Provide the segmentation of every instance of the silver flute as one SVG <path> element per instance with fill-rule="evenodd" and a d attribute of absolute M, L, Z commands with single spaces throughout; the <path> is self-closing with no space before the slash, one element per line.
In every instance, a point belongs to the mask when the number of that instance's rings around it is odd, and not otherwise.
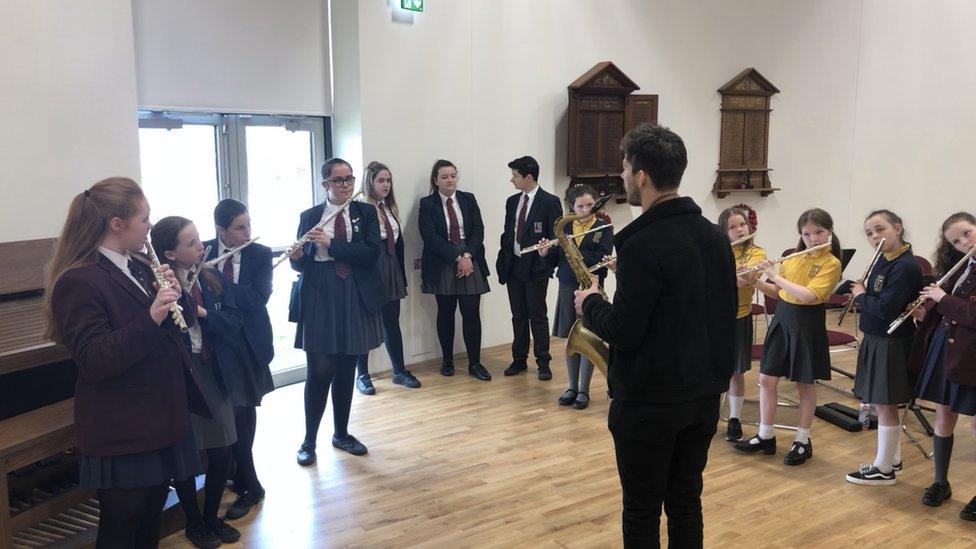
<path fill-rule="evenodd" d="M 152 271 L 160 290 L 170 288 L 171 284 L 167 278 L 163 275 L 160 261 L 149 239 L 147 239 L 146 244 L 147 255 L 150 265 Z M 182 333 L 188 332 L 188 327 L 182 313 L 183 309 L 175 300 L 170 306 L 171 316 Z"/>
<path fill-rule="evenodd" d="M 284 262 L 294 253 L 310 241 L 312 232 L 323 227 L 334 218 L 341 213 L 364 192 L 360 190 L 353 195 L 349 200 L 332 213 L 322 220 L 308 231 L 299 239 L 291 245 L 278 257 L 277 261 L 273 264 L 273 268 Z"/>

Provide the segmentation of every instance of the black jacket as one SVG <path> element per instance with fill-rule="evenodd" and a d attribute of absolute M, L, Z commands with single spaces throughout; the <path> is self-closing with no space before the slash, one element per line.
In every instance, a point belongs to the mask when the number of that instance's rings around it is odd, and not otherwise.
<path fill-rule="evenodd" d="M 474 195 L 457 189 L 454 195 L 462 215 L 463 230 L 465 237 L 464 241 L 456 246 L 450 243 L 444 207 L 438 192 L 429 195 L 421 199 L 418 218 L 419 231 L 423 242 L 422 261 L 422 279 L 427 283 L 433 285 L 438 281 L 445 266 L 454 264 L 458 256 L 466 252 L 470 253 L 486 278 L 490 275 L 485 258 L 484 237 L 484 225 L 480 210 Z"/>
<path fill-rule="evenodd" d="M 719 394 L 727 390 L 734 363 L 734 327 L 737 309 L 737 293 L 733 255 L 726 236 L 717 227 L 702 216 L 700 209 L 690 197 L 680 197 L 657 205 L 641 215 L 617 234 L 614 240 L 617 248 L 617 289 L 612 305 L 596 295 L 587 298 L 583 305 L 584 325 L 610 344 L 609 387 L 612 399 L 654 403 L 681 403 Z"/>
<path fill-rule="evenodd" d="M 905 322 L 890 336 L 886 333 L 890 323 L 897 318 L 918 295 L 923 285 L 922 273 L 910 248 L 890 262 L 882 256 L 869 275 L 866 285 L 866 292 L 855 299 L 855 304 L 860 310 L 859 328 L 864 333 L 881 337 L 912 337 L 915 332 L 915 322 Z"/>
<path fill-rule="evenodd" d="M 585 235 L 579 249 L 586 265 L 591 267 L 601 262 L 604 256 L 611 255 L 613 250 L 613 228 L 606 229 Z M 562 285 L 577 287 L 579 283 L 574 272 L 571 267 L 561 246 L 555 246 L 552 251 L 558 258 L 557 278 Z M 607 269 L 603 268 L 593 274 L 599 275 L 601 286 L 607 275 Z M 593 226 L 595 228 L 608 224 L 598 217 Z M 564 227 L 567 234 L 572 234 L 573 226 L 571 222 Z"/>
<path fill-rule="evenodd" d="M 544 258 L 540 257 L 538 253 L 531 253 L 521 257 L 515 256 L 514 251 L 515 232 L 518 213 L 523 194 L 520 192 L 507 199 L 505 208 L 506 212 L 503 232 L 500 238 L 500 248 L 496 263 L 496 269 L 500 283 L 504 284 L 511 278 L 517 278 L 521 280 L 537 280 L 551 277 L 558 260 L 553 253 Z M 563 213 L 559 198 L 539 187 L 526 216 L 525 229 L 518 243 L 521 249 L 538 243 L 542 238 L 551 239 L 555 238 L 553 231 L 555 222 Z"/>
<path fill-rule="evenodd" d="M 349 207 L 352 237 L 350 242 L 333 241 L 329 249 L 330 255 L 349 264 L 356 281 L 362 304 L 369 313 L 376 313 L 388 302 L 376 264 L 382 247 L 380 239 L 377 212 L 374 206 L 360 202 L 352 202 Z M 313 294 L 310 288 L 303 288 L 304 272 L 313 266 L 315 253 L 315 243 L 309 242 L 304 245 L 302 258 L 297 261 L 291 261 L 292 268 L 302 273 L 293 285 L 289 308 L 289 322 L 300 322 L 306 312 L 303 304 L 311 302 Z M 299 239 L 320 222 L 325 205 L 321 204 L 302 212 L 297 234 Z"/>
<path fill-rule="evenodd" d="M 272 257 L 272 249 L 256 242 L 240 251 L 240 269 L 237 284 L 233 284 L 237 306 L 244 317 L 243 332 L 249 346 L 260 364 L 266 368 L 273 360 L 274 354 L 272 327 L 267 307 L 273 288 Z M 211 246 L 211 253 L 206 259 L 213 259 L 219 255 L 219 246 L 217 238 L 206 242 L 204 246 Z"/>

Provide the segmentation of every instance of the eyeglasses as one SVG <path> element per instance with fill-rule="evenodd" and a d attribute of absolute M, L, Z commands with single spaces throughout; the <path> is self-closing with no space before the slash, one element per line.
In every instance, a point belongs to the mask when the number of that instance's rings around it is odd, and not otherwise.
<path fill-rule="evenodd" d="M 357 177 L 351 175 L 344 178 L 339 177 L 325 180 L 329 183 L 335 186 L 350 186 L 354 185 Z"/>

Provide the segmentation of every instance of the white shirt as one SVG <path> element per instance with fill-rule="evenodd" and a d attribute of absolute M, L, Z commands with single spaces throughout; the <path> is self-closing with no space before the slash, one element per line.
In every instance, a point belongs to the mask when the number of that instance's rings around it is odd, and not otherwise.
<path fill-rule="evenodd" d="M 517 256 L 521 248 L 518 239 L 519 236 L 517 231 L 518 227 L 518 220 L 523 208 L 525 211 L 526 223 L 528 219 L 528 214 L 534 201 L 535 196 L 539 190 L 539 186 L 537 185 L 531 192 L 527 193 L 524 192 L 518 195 L 518 204 L 516 210 L 516 214 L 512 229 L 515 236 L 514 241 L 514 250 Z M 525 203 L 525 196 L 528 196 L 528 201 Z"/>
<path fill-rule="evenodd" d="M 400 233 L 400 226 L 387 205 L 384 202 L 382 210 L 378 206 L 377 210 L 379 215 L 383 215 L 383 211 L 386 211 L 386 216 L 389 221 L 392 228 L 394 241 L 398 240 Z M 381 240 L 385 240 L 387 237 L 385 225 L 382 220 L 379 220 L 379 227 Z"/>
<path fill-rule="evenodd" d="M 448 238 L 450 238 L 450 215 L 449 217 L 447 202 L 448 198 L 453 198 L 452 203 L 453 208 L 456 213 L 460 237 L 463 241 L 465 238 L 463 223 L 463 219 L 459 205 L 456 197 L 456 193 L 454 193 L 449 197 L 443 195 L 442 193 L 438 192 L 438 196 L 439 196 L 443 206 L 448 234 Z"/>
<path fill-rule="evenodd" d="M 320 262 L 335 260 L 328 252 L 328 248 L 317 242 L 315 243 L 316 251 L 314 260 Z M 346 242 L 351 241 L 353 230 L 349 212 L 349 208 L 345 208 L 341 214 L 346 224 Z M 332 204 L 327 198 L 320 222 L 328 216 L 340 209 L 340 206 Z M 334 218 L 324 225 L 323 229 L 328 236 L 334 237 L 335 218 Z"/>
<path fill-rule="evenodd" d="M 146 290 L 132 274 L 128 267 L 128 263 L 131 258 L 130 254 L 119 254 L 119 253 L 104 247 L 99 246 L 99 251 L 116 266 L 120 269 L 125 276 L 132 281 L 135 286 L 141 291 L 148 296 L 149 295 Z"/>
<path fill-rule="evenodd" d="M 218 270 L 222 272 L 227 261 L 232 261 L 233 275 L 233 281 L 236 285 L 239 279 L 241 264 L 241 250 L 237 250 L 234 254 L 217 265 Z M 218 237 L 218 247 L 219 249 L 217 255 L 220 256 L 231 249 L 224 244 L 222 240 Z"/>
<path fill-rule="evenodd" d="M 954 294 L 957 289 L 961 286 L 972 273 L 974 264 L 976 266 L 976 259 L 971 258 L 968 263 L 966 269 L 957 281 L 953 288 L 952 293 Z"/>
<path fill-rule="evenodd" d="M 197 354 L 201 353 L 203 340 L 202 332 L 199 321 L 189 327 L 187 334 L 190 340 L 192 353 Z M 176 271 L 182 288 L 187 288 L 187 279 L 188 271 L 181 268 Z M 198 277 L 194 284 L 197 287 L 201 289 L 202 296 L 202 288 Z M 196 304 L 203 308 L 203 302 Z M 192 290 L 187 290 L 188 293 L 192 295 Z"/>

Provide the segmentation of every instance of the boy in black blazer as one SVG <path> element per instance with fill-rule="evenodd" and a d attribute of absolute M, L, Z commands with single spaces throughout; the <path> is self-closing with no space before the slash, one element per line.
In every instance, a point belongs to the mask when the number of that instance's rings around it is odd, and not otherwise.
<path fill-rule="evenodd" d="M 513 335 L 512 353 L 514 362 L 504 371 L 506 376 L 517 375 L 527 370 L 530 326 L 533 340 L 533 348 L 540 380 L 547 381 L 551 379 L 549 344 L 549 325 L 546 302 L 548 283 L 558 260 L 555 254 L 545 257 L 533 252 L 522 256 L 517 250 L 536 244 L 542 239 L 554 239 L 553 228 L 555 221 L 563 214 L 559 198 L 538 187 L 539 164 L 531 156 L 523 156 L 507 164 L 512 174 L 511 182 L 520 192 L 507 199 L 505 222 L 496 267 L 500 283 L 507 286 L 512 315 Z"/>

